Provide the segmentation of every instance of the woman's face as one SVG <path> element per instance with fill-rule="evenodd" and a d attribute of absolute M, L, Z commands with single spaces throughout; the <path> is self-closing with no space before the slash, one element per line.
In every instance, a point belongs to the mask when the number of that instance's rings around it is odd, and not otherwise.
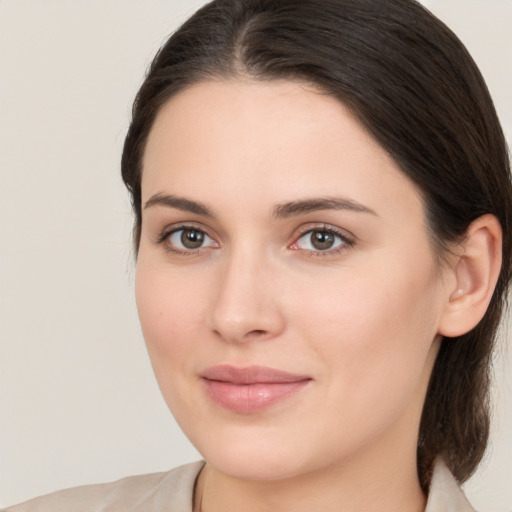
<path fill-rule="evenodd" d="M 197 84 L 171 99 L 158 115 L 149 137 L 143 163 L 142 195 L 143 221 L 136 280 L 137 305 L 147 346 L 162 393 L 181 427 L 204 457 L 221 472 L 241 478 L 278 479 L 373 457 L 415 457 L 417 430 L 427 384 L 438 347 L 438 325 L 448 292 L 442 269 L 435 263 L 419 192 L 384 151 L 338 101 L 295 82 L 219 82 Z"/>

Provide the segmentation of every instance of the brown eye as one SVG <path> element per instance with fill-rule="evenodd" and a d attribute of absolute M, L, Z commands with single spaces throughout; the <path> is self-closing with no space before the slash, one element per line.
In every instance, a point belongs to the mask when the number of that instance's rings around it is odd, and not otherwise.
<path fill-rule="evenodd" d="M 215 243 L 207 234 L 200 230 L 195 228 L 181 228 L 174 231 L 168 236 L 169 245 L 179 250 L 195 250 L 209 246 L 214 246 Z"/>
<path fill-rule="evenodd" d="M 195 249 L 200 248 L 204 241 L 204 233 L 194 229 L 183 229 L 180 239 L 183 246 L 189 249 Z"/>
<path fill-rule="evenodd" d="M 319 252 L 332 250 L 342 246 L 351 246 L 351 241 L 335 231 L 327 229 L 315 229 L 308 231 L 301 236 L 296 243 L 296 248 Z"/>
<path fill-rule="evenodd" d="M 335 238 L 333 234 L 329 232 L 325 231 L 313 231 L 310 235 L 311 245 L 315 248 L 319 250 L 326 250 L 332 248 L 335 242 Z"/>

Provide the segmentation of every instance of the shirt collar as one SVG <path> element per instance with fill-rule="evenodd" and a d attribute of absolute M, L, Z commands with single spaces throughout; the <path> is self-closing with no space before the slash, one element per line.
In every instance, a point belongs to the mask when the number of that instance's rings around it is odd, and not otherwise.
<path fill-rule="evenodd" d="M 429 494 L 426 507 L 425 512 L 475 512 L 475 510 L 470 504 L 457 482 L 455 478 L 450 471 L 442 458 L 437 458 L 432 477 Z"/>
<path fill-rule="evenodd" d="M 151 493 L 152 510 L 172 510 L 176 512 L 192 512 L 191 508 L 195 482 L 205 462 L 201 461 L 183 466 L 170 471 L 158 486 L 155 493 Z M 435 463 L 425 512 L 476 512 L 469 502 L 442 458 L 438 458 Z M 158 508 L 155 503 L 161 503 L 162 509 Z"/>

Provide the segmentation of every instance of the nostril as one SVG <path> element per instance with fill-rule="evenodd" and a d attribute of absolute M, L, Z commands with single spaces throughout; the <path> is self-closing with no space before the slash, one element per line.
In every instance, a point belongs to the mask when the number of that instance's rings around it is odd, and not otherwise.
<path fill-rule="evenodd" d="M 259 336 L 264 335 L 268 332 L 264 330 L 262 330 L 256 329 L 258 330 L 253 330 L 247 333 L 247 336 Z"/>

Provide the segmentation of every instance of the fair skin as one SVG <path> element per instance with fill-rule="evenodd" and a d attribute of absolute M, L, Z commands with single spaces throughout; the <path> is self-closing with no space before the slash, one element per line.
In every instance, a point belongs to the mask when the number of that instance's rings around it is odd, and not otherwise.
<path fill-rule="evenodd" d="M 143 161 L 142 193 L 143 219 L 136 280 L 137 304 L 147 346 L 162 393 L 181 427 L 207 461 L 197 488 L 204 488 L 202 512 L 269 511 L 422 511 L 426 504 L 416 473 L 416 448 L 420 414 L 442 334 L 462 331 L 469 324 L 461 306 L 468 299 L 457 292 L 460 280 L 469 290 L 474 282 L 465 278 L 471 265 L 460 256 L 449 265 L 439 265 L 428 234 L 421 195 L 388 155 L 338 101 L 304 85 L 285 81 L 261 82 L 243 81 L 214 81 L 195 85 L 173 97 L 161 110 L 150 133 Z M 256 366 L 300 376 L 300 384 L 269 402 L 264 400 L 282 386 L 267 383 L 259 388 L 229 383 L 219 391 L 209 369 L 225 365 L 242 372 Z M 492 220 L 473 229 L 485 243 Z"/>

